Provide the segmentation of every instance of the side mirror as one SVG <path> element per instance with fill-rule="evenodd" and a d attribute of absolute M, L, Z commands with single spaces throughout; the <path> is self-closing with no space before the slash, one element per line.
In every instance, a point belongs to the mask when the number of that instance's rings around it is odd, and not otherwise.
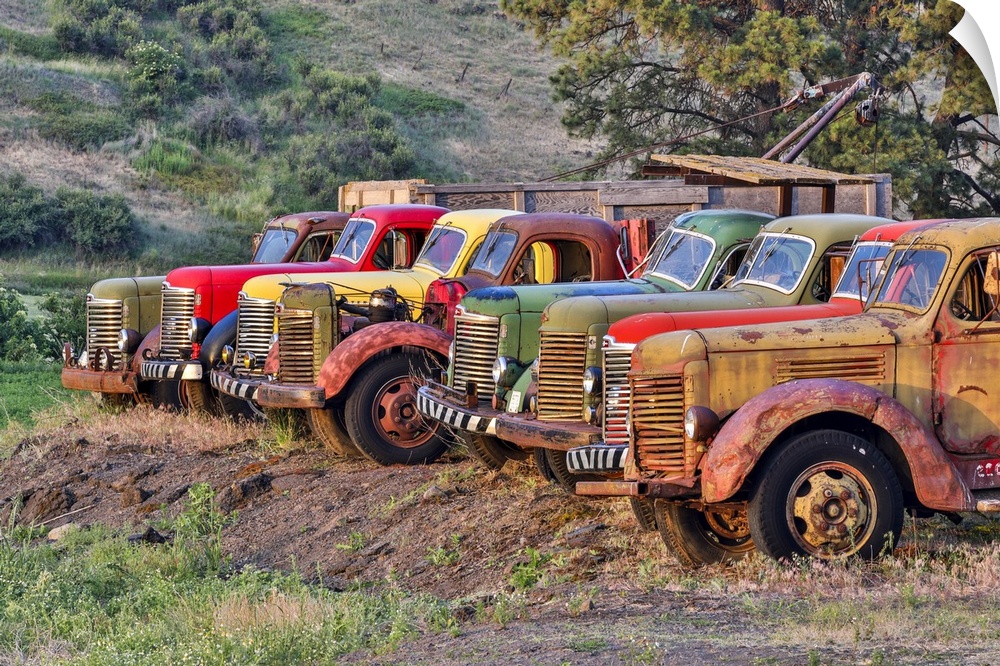
<path fill-rule="evenodd" d="M 985 293 L 991 296 L 995 299 L 1000 298 L 1000 252 L 994 250 L 988 255 L 983 288 Z"/>
<path fill-rule="evenodd" d="M 406 235 L 391 230 L 392 237 L 393 249 L 392 269 L 404 268 L 409 266 L 409 259 Z"/>
<path fill-rule="evenodd" d="M 619 229 L 620 251 L 620 255 L 621 259 L 625 264 L 629 264 L 632 260 L 632 248 L 629 237 L 629 232 L 627 227 L 624 226 Z"/>

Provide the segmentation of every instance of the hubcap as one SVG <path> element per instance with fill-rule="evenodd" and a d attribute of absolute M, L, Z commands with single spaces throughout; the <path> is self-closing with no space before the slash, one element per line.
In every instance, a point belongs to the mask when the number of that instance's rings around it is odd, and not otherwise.
<path fill-rule="evenodd" d="M 428 427 L 416 407 L 417 388 L 409 378 L 400 378 L 389 382 L 380 389 L 373 408 L 373 420 L 380 436 L 387 441 L 400 448 L 414 448 L 423 444 L 434 436 L 434 431 Z"/>
<path fill-rule="evenodd" d="M 852 466 L 833 461 L 827 461 L 810 467 L 797 477 L 790 490 L 786 518 L 794 538 L 808 554 L 823 558 L 845 557 L 858 551 L 871 535 L 877 513 L 874 491 L 863 474 Z"/>

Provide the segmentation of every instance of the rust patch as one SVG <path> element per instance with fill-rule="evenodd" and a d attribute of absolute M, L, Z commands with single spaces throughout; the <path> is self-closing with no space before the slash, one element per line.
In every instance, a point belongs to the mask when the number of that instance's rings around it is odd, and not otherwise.
<path fill-rule="evenodd" d="M 975 391 L 980 393 L 988 397 L 987 391 L 981 387 L 972 385 L 967 385 L 965 386 L 960 386 L 958 390 L 958 394 L 969 391 Z"/>
<path fill-rule="evenodd" d="M 760 340 L 760 339 L 764 337 L 763 333 L 756 331 L 741 331 L 739 337 L 743 340 L 749 343 L 753 344 Z"/>
<path fill-rule="evenodd" d="M 810 333 L 814 330 L 811 328 L 793 327 L 792 330 L 796 333 L 801 335 L 805 335 Z"/>

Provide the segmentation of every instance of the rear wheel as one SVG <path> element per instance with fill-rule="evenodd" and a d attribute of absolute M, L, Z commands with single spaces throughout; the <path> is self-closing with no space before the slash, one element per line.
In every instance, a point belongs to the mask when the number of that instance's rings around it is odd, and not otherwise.
<path fill-rule="evenodd" d="M 364 455 L 381 464 L 425 464 L 434 461 L 446 451 L 448 444 L 439 421 L 426 421 L 416 408 L 418 382 L 414 377 L 426 377 L 430 372 L 430 363 L 427 358 L 416 354 L 405 353 L 385 356 L 360 369 L 352 383 L 345 407 L 345 417 L 348 433 Z"/>
<path fill-rule="evenodd" d="M 750 535 L 746 508 L 710 508 L 704 511 L 684 506 L 674 502 L 656 501 L 655 506 L 656 521 L 661 537 L 671 552 L 684 566 L 697 567 L 708 564 L 729 563 L 742 559 L 756 547 Z"/>
<path fill-rule="evenodd" d="M 839 559 L 856 556 L 872 559 L 890 551 L 898 541 L 902 528 L 904 509 L 901 485 L 888 459 L 877 447 L 857 435 L 835 430 L 820 430 L 797 435 L 767 460 L 767 469 L 753 489 L 749 504 L 749 527 L 761 551 L 776 559 L 788 559 L 796 555 L 806 555 L 823 559 Z"/>
<path fill-rule="evenodd" d="M 463 433 L 462 437 L 474 458 L 485 467 L 492 470 L 499 470 L 509 461 L 526 461 L 530 453 L 494 436 L 475 433 Z"/>
<path fill-rule="evenodd" d="M 591 473 L 576 474 L 569 470 L 567 462 L 567 454 L 565 450 L 559 450 L 544 448 L 536 448 L 535 451 L 542 451 L 548 469 L 552 476 L 552 480 L 570 494 L 576 494 L 576 483 L 582 481 L 605 481 L 607 477 Z"/>
<path fill-rule="evenodd" d="M 333 404 L 323 408 L 302 410 L 311 432 L 333 454 L 347 457 L 360 455 L 360 451 L 351 439 L 344 424 L 343 405 Z"/>

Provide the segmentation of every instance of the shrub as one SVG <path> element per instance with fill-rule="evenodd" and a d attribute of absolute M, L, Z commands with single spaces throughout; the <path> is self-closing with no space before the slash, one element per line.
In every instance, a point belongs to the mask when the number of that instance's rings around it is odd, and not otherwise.
<path fill-rule="evenodd" d="M 35 340 L 39 332 L 37 324 L 28 318 L 26 309 L 18 293 L 7 287 L 4 279 L 0 275 L 0 359 L 11 361 L 27 361 L 38 360 L 40 356 Z"/>
<path fill-rule="evenodd" d="M 88 191 L 60 188 L 56 193 L 56 199 L 60 210 L 61 222 L 66 226 L 67 238 L 81 255 L 95 257 L 109 254 L 126 255 L 133 251 L 136 225 L 133 215 L 127 203 L 121 195 L 99 196 Z"/>
<path fill-rule="evenodd" d="M 248 116 L 229 95 L 220 97 L 203 97 L 197 100 L 188 116 L 188 124 L 194 134 L 195 141 L 203 147 L 229 143 L 241 145 L 254 153 L 261 148 L 260 130 L 256 120 Z"/>
<path fill-rule="evenodd" d="M 131 132 L 131 127 L 125 118 L 113 109 L 102 108 L 68 93 L 60 92 L 48 92 L 26 101 L 27 106 L 40 113 L 41 117 L 37 125 L 39 134 L 43 138 L 61 143 L 77 151 L 83 151 L 89 148 L 98 148 L 107 142 L 122 139 Z"/>
<path fill-rule="evenodd" d="M 112 57 L 122 57 L 129 46 L 139 41 L 141 37 L 141 12 L 149 9 L 149 3 L 139 2 L 130 3 L 125 0 L 55 0 L 52 24 L 54 36 L 63 50 Z"/>
<path fill-rule="evenodd" d="M 53 214 L 51 203 L 47 201 L 41 189 L 27 184 L 25 177 L 19 173 L 4 178 L 0 175 L 0 246 L 5 250 L 16 250 L 33 246 L 37 243 L 43 242 L 48 234 Z"/>
<path fill-rule="evenodd" d="M 147 117 L 155 117 L 166 107 L 183 98 L 188 94 L 190 89 L 186 82 L 186 69 L 182 57 L 169 51 L 156 42 L 142 40 L 128 49 L 125 55 L 131 65 L 127 73 L 127 97 L 134 113 Z"/>
<path fill-rule="evenodd" d="M 86 335 L 86 300 L 79 294 L 69 295 L 50 293 L 45 295 L 39 306 L 47 316 L 38 322 L 35 342 L 38 349 L 45 358 L 56 359 L 61 358 L 63 344 L 68 341 L 78 350 L 83 348 Z"/>

